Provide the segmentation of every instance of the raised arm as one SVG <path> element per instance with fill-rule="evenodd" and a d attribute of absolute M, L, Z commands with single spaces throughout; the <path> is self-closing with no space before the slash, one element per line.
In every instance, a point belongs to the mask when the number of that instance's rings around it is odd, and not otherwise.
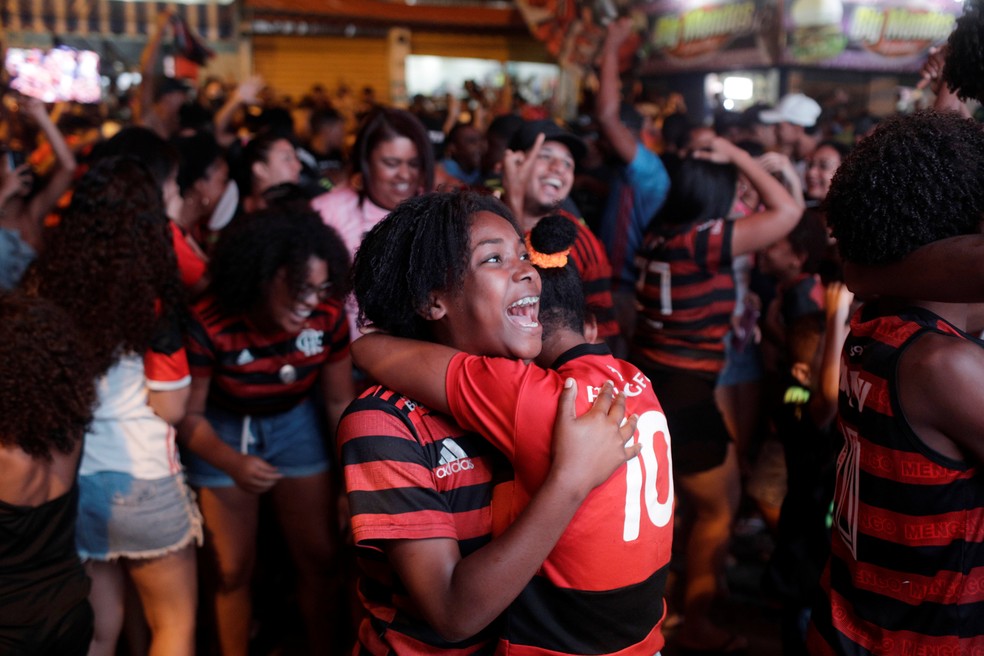
<path fill-rule="evenodd" d="M 355 340 L 350 346 L 355 364 L 372 378 L 387 387 L 407 393 L 430 408 L 449 415 L 450 411 L 445 385 L 448 367 L 451 360 L 459 351 L 450 347 L 434 343 L 396 337 L 380 333 L 372 333 Z"/>
<path fill-rule="evenodd" d="M 242 105 L 256 103 L 259 92 L 264 88 L 264 82 L 261 76 L 253 75 L 242 81 L 215 115 L 213 121 L 216 138 L 223 147 L 229 146 L 235 139 L 235 135 L 231 134 L 229 130 L 234 114 Z"/>
<path fill-rule="evenodd" d="M 49 116 L 43 103 L 36 99 L 29 99 L 26 104 L 27 112 L 41 128 L 56 157 L 56 164 L 52 174 L 44 188 L 32 198 L 29 207 L 30 217 L 33 222 L 40 223 L 54 208 L 61 197 L 68 189 L 72 183 L 77 165 L 76 160 L 64 137 Z"/>
<path fill-rule="evenodd" d="M 853 292 L 863 298 L 879 295 L 903 297 L 945 302 L 984 302 L 984 235 L 975 234 L 958 236 L 934 242 L 919 248 L 898 262 L 879 266 L 858 264 L 846 262 L 844 266 L 845 281 Z"/>
<path fill-rule="evenodd" d="M 172 9 L 166 9 L 157 14 L 156 23 L 149 36 L 140 58 L 140 71 L 141 77 L 140 92 L 138 98 L 138 106 L 135 114 L 136 122 L 140 123 L 153 104 L 155 92 L 155 84 L 154 75 L 160 49 L 160 45 L 167 27 L 171 21 L 174 14 Z"/>
<path fill-rule="evenodd" d="M 597 95 L 596 116 L 603 133 L 619 157 L 626 163 L 632 162 L 636 154 L 637 140 L 634 134 L 621 122 L 619 114 L 620 96 L 620 83 L 618 65 L 618 52 L 623 43 L 632 35 L 633 25 L 631 18 L 622 18 L 609 25 L 601 53 L 599 90 Z"/>
<path fill-rule="evenodd" d="M 476 552 L 462 559 L 456 541 L 447 539 L 394 541 L 386 547 L 386 552 L 422 616 L 445 640 L 456 641 L 471 637 L 492 622 L 519 594 L 540 567 L 584 499 L 593 488 L 602 483 L 626 461 L 638 454 L 639 446 L 624 447 L 636 427 L 634 417 L 619 428 L 625 408 L 623 395 L 615 396 L 612 384 L 607 382 L 593 408 L 580 418 L 574 419 L 575 382 L 569 378 L 559 400 L 558 416 L 554 434 L 554 462 L 544 484 L 527 507 L 504 533 Z"/>
<path fill-rule="evenodd" d="M 715 136 L 708 152 L 696 151 L 693 156 L 706 158 L 717 162 L 734 164 L 746 177 L 759 193 L 761 202 L 765 209 L 745 217 L 735 223 L 732 252 L 735 256 L 760 250 L 788 234 L 795 226 L 801 216 L 801 210 L 785 188 L 752 157 L 745 151 L 723 138 Z"/>
<path fill-rule="evenodd" d="M 506 149 L 503 161 L 503 175 L 502 179 L 503 191 L 503 200 L 508 206 L 522 227 L 525 214 L 524 207 L 526 184 L 532 172 L 535 161 L 545 140 L 545 135 L 541 133 L 537 137 L 532 147 L 526 151 L 515 151 Z"/>

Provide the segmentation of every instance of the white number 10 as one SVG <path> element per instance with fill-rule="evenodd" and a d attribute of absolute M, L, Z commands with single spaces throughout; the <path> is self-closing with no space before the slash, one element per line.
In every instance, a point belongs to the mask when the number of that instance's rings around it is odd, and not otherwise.
<path fill-rule="evenodd" d="M 623 534 L 623 539 L 627 542 L 639 539 L 643 500 L 649 520 L 656 527 L 666 526 L 673 515 L 674 489 L 672 475 L 672 462 L 669 433 L 665 415 L 658 411 L 647 411 L 640 416 L 637 424 L 638 440 L 642 447 L 641 454 L 627 463 L 625 518 Z M 665 500 L 661 503 L 658 498 L 658 482 L 660 478 L 665 479 L 668 492 Z"/>

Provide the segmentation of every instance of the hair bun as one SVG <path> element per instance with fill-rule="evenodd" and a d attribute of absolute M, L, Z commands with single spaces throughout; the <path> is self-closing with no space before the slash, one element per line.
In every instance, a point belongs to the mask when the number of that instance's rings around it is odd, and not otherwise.
<path fill-rule="evenodd" d="M 530 243 L 537 252 L 547 255 L 559 253 L 570 249 L 577 237 L 577 227 L 574 222 L 564 216 L 555 214 L 546 216 L 540 220 L 530 233 Z"/>

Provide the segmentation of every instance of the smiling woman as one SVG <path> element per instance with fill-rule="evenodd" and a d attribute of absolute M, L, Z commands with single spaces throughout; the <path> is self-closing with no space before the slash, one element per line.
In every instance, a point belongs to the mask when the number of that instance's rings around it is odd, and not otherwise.
<path fill-rule="evenodd" d="M 337 231 L 352 258 L 360 245 L 365 234 L 402 201 L 431 190 L 434 183 L 434 160 L 433 151 L 425 128 L 415 116 L 406 111 L 389 108 L 379 108 L 366 117 L 360 128 L 352 151 L 353 175 L 351 185 L 338 187 L 314 199 L 310 206 L 320 214 L 324 223 Z M 346 306 L 350 316 L 353 340 L 359 336 L 354 323 L 358 308 L 352 299 Z"/>
<path fill-rule="evenodd" d="M 553 444 L 553 458 L 543 471 L 539 490 L 500 537 L 492 540 L 492 489 L 510 469 L 499 451 L 473 431 L 461 428 L 440 405 L 426 407 L 384 387 L 371 388 L 349 406 L 339 428 L 339 443 L 352 517 L 353 535 L 362 566 L 360 588 L 367 615 L 359 631 L 361 653 L 485 653 L 502 628 L 493 621 L 521 593 L 558 540 L 583 499 L 631 455 L 624 447 L 628 434 L 591 433 L 582 443 L 559 433 Z M 429 194 L 405 201 L 368 234 L 356 258 L 354 282 L 363 322 L 398 337 L 414 337 L 431 342 L 428 346 L 528 360 L 540 354 L 542 330 L 538 318 L 541 279 L 531 264 L 526 246 L 507 208 L 495 198 L 470 194 Z M 420 360 L 406 366 L 427 387 L 444 389 L 446 361 Z M 603 386 L 597 392 L 603 403 L 612 403 L 612 388 Z M 541 428 L 549 437 L 551 421 L 544 418 Z"/>
<path fill-rule="evenodd" d="M 349 262 L 339 238 L 312 213 L 293 213 L 282 206 L 244 217 L 223 234 L 210 265 L 212 281 L 206 296 L 194 305 L 189 344 L 192 385 L 187 417 L 178 427 L 190 483 L 199 488 L 202 511 L 212 538 L 207 545 L 218 571 L 214 598 L 217 633 L 224 652 L 245 654 L 250 633 L 250 581 L 254 559 L 259 495 L 269 491 L 298 573 L 298 596 L 312 653 L 329 653 L 336 637 L 325 618 L 337 616 L 332 606 L 337 585 L 334 569 L 337 539 L 325 436 L 332 433 L 342 410 L 352 397 L 351 364 L 348 352 L 348 325 L 342 305 Z M 328 416 L 322 416 L 312 394 L 320 388 Z"/>

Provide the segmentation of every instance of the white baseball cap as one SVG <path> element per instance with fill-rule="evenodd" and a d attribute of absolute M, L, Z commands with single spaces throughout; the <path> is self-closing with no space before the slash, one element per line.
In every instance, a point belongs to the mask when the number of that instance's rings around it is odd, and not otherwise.
<path fill-rule="evenodd" d="M 764 110 L 759 113 L 759 118 L 763 123 L 770 124 L 785 122 L 804 127 L 810 127 L 814 126 L 821 113 L 821 108 L 815 100 L 801 93 L 783 96 L 774 110 Z"/>

